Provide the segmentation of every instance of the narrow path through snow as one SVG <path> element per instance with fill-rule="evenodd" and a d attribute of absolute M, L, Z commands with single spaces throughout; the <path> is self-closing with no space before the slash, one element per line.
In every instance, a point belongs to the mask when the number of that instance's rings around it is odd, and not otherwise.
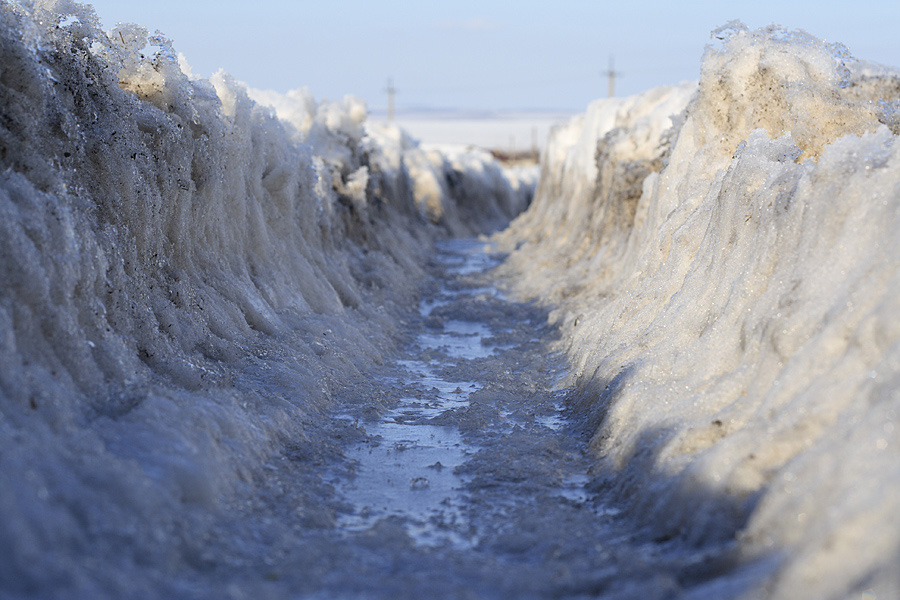
<path fill-rule="evenodd" d="M 346 503 L 338 513 L 337 530 L 351 542 L 380 540 L 378 548 L 417 573 L 399 577 L 394 568 L 348 585 L 358 593 L 381 595 L 386 588 L 404 597 L 564 597 L 615 591 L 616 597 L 653 597 L 672 589 L 664 574 L 646 567 L 641 550 L 629 547 L 627 557 L 617 556 L 616 529 L 611 518 L 617 513 L 588 489 L 590 464 L 585 441 L 561 414 L 565 392 L 557 386 L 565 374 L 562 358 L 547 350 L 555 331 L 547 325 L 547 313 L 538 306 L 509 302 L 491 282 L 488 273 L 500 260 L 485 243 L 472 240 L 452 240 L 440 244 L 433 264 L 434 280 L 422 299 L 411 346 L 380 378 L 381 384 L 399 392 L 397 402 L 376 416 L 365 402 L 351 404 L 342 418 L 364 429 L 366 434 L 345 453 L 349 466 L 334 482 L 339 497 Z"/>
<path fill-rule="evenodd" d="M 334 414 L 322 415 L 314 430 L 324 432 L 311 455 L 308 442 L 272 461 L 269 476 L 255 487 L 233 523 L 223 526 L 240 533 L 222 538 L 225 544 L 242 544 L 219 552 L 215 562 L 234 597 L 398 598 L 672 598 L 687 580 L 703 580 L 709 557 L 680 547 L 655 544 L 628 528 L 628 519 L 591 486 L 586 441 L 578 426 L 563 415 L 563 359 L 547 349 L 555 333 L 541 307 L 508 301 L 491 283 L 487 272 L 499 261 L 482 242 L 456 240 L 443 243 L 431 265 L 434 277 L 424 293 L 419 312 L 407 321 L 409 346 L 375 375 L 344 390 Z"/>
<path fill-rule="evenodd" d="M 436 260 L 446 278 L 422 300 L 419 313 L 428 325 L 408 350 L 410 358 L 398 361 L 399 372 L 384 378 L 384 383 L 405 391 L 399 403 L 366 427 L 367 437 L 348 452 L 348 459 L 354 464 L 349 481 L 340 486 L 343 496 L 354 506 L 352 512 L 341 515 L 338 526 L 357 531 L 368 529 L 387 516 L 402 518 L 410 535 L 418 544 L 439 545 L 448 542 L 460 548 L 475 547 L 479 538 L 466 514 L 466 490 L 472 479 L 464 476 L 466 461 L 480 450 L 472 435 L 464 436 L 454 419 L 474 409 L 469 397 L 489 387 L 494 378 L 490 372 L 479 372 L 476 377 L 460 376 L 470 362 L 488 359 L 517 346 L 512 340 L 499 341 L 498 334 L 510 334 L 513 328 L 506 323 L 489 322 L 490 315 L 473 309 L 473 301 L 484 306 L 505 300 L 494 286 L 472 286 L 472 276 L 481 275 L 495 264 L 496 259 L 484 252 L 484 243 L 456 239 L 443 244 Z M 560 426 L 559 405 L 544 403 L 527 419 L 551 428 Z M 567 487 L 584 485 L 583 464 L 576 464 L 560 493 L 578 494 Z M 513 410 L 501 409 L 493 418 L 514 426 Z M 545 374 L 553 376 L 555 368 Z"/>

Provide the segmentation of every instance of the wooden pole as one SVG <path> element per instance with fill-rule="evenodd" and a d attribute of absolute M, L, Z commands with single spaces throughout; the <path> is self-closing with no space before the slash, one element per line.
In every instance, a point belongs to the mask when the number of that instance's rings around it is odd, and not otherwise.
<path fill-rule="evenodd" d="M 614 65 L 614 56 L 610 55 L 609 65 L 609 69 L 602 73 L 608 76 L 608 97 L 613 98 L 615 95 L 615 81 L 617 76 L 623 74 L 615 70 Z"/>
<path fill-rule="evenodd" d="M 387 116 L 388 123 L 392 123 L 394 121 L 395 105 L 395 95 L 397 90 L 394 86 L 391 78 L 389 78 L 387 86 L 386 91 L 388 95 Z"/>

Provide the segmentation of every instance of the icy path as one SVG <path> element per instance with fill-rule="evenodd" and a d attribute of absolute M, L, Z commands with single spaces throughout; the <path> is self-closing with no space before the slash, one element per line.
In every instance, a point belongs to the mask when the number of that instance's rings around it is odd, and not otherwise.
<path fill-rule="evenodd" d="M 541 327 L 533 312 L 520 322 L 508 319 L 501 308 L 508 306 L 496 288 L 479 286 L 476 278 L 495 263 L 478 242 L 459 240 L 443 244 L 436 261 L 444 277 L 423 301 L 419 310 L 426 326 L 409 349 L 410 357 L 397 362 L 402 371 L 383 380 L 403 394 L 398 404 L 366 427 L 368 436 L 347 454 L 353 465 L 349 483 L 338 487 L 354 509 L 338 518 L 340 527 L 361 531 L 373 527 L 383 518 L 396 517 L 417 544 L 433 546 L 448 544 L 461 548 L 475 548 L 483 537 L 470 513 L 475 490 L 508 481 L 530 480 L 513 461 L 522 462 L 522 453 L 534 448 L 533 442 L 518 448 L 515 456 L 489 454 L 499 435 L 527 439 L 526 430 L 542 434 L 559 428 L 562 422 L 553 394 L 546 391 L 526 405 L 499 384 L 507 377 L 524 375 L 521 355 L 511 364 L 507 355 L 541 343 L 534 330 Z M 555 494 L 573 501 L 583 501 L 586 466 L 577 452 L 553 449 L 553 473 L 541 473 L 552 478 L 540 484 L 551 486 Z M 492 473 L 487 479 L 478 479 L 478 464 L 490 457 Z M 556 373 L 555 365 L 543 365 L 537 377 L 551 381 Z M 527 377 L 527 394 L 546 386 Z"/>
<path fill-rule="evenodd" d="M 553 333 L 541 308 L 508 302 L 483 275 L 495 262 L 476 241 L 454 241 L 443 244 L 433 264 L 434 278 L 417 314 L 410 317 L 406 352 L 367 382 L 347 387 L 335 413 L 316 417 L 324 433 L 312 455 L 307 442 L 271 463 L 269 476 L 249 488 L 244 502 L 218 526 L 223 539 L 203 541 L 195 567 L 222 581 L 224 597 L 281 598 L 669 598 L 690 578 L 706 578 L 691 568 L 707 559 L 678 549 L 667 551 L 629 532 L 621 510 L 605 504 L 599 492 L 591 491 L 585 439 L 560 411 L 565 390 L 554 390 L 563 373 L 561 360 L 546 349 Z M 200 595 L 210 590 L 199 582 L 189 593 Z"/>

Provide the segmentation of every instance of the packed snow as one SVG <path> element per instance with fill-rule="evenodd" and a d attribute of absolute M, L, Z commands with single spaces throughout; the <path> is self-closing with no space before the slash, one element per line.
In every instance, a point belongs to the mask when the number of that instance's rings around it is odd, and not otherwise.
<path fill-rule="evenodd" d="M 844 598 L 900 596 L 900 275 L 900 71 L 856 61 L 844 47 L 773 26 L 754 32 L 735 22 L 715 31 L 697 81 L 653 89 L 634 97 L 599 100 L 550 135 L 537 173 L 505 168 L 476 147 L 422 144 L 397 126 L 370 122 L 360 99 L 318 100 L 302 87 L 286 94 L 248 89 L 224 72 L 198 79 L 167 38 L 125 23 L 104 32 L 92 8 L 69 0 L 0 1 L 0 556 L 0 596 L 15 598 L 423 597 Z M 377 485 L 399 446 L 381 447 L 393 435 L 411 437 L 426 452 L 398 467 L 404 493 Z M 447 237 L 489 235 L 504 255 Z"/>

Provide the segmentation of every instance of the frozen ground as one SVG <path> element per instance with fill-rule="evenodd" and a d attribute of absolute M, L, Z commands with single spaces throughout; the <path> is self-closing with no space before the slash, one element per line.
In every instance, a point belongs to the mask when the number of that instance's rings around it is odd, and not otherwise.
<path fill-rule="evenodd" d="M 774 27 L 752 32 L 735 23 L 716 31 L 698 81 L 596 103 L 549 137 L 535 193 L 533 173 L 505 170 L 479 149 L 423 145 L 400 129 L 367 122 L 365 105 L 353 98 L 321 103 L 303 88 L 283 95 L 245 89 L 222 71 L 209 80 L 194 78 L 169 41 L 130 24 L 102 32 L 91 10 L 71 1 L 0 2 L 0 557 L 0 596 L 18 599 L 64 598 L 892 598 L 900 596 L 900 430 L 900 237 L 900 78 L 893 70 L 855 62 L 845 48 Z"/>

